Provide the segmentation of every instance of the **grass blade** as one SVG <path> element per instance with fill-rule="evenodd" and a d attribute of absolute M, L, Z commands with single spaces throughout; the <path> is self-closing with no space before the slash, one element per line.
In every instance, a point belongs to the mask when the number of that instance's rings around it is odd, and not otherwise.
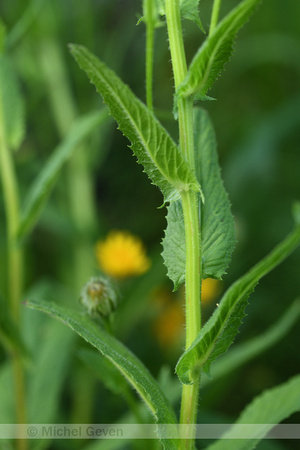
<path fill-rule="evenodd" d="M 94 112 L 77 120 L 68 135 L 53 153 L 33 184 L 26 198 L 17 235 L 19 239 L 23 238 L 32 228 L 36 223 L 43 208 L 57 180 L 59 173 L 63 166 L 70 157 L 80 142 L 99 126 L 107 117 L 107 112 L 104 110 L 100 112 Z"/>

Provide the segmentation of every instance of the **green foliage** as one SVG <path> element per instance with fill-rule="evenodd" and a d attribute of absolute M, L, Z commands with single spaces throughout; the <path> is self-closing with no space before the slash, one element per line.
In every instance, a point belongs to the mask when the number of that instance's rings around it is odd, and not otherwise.
<path fill-rule="evenodd" d="M 5 141 L 9 148 L 13 149 L 17 149 L 23 140 L 25 128 L 24 123 L 24 105 L 22 97 L 15 73 L 9 61 L 5 55 L 0 55 L 0 121 L 3 123 L 0 126 L 1 131 L 4 135 Z"/>
<path fill-rule="evenodd" d="M 27 348 L 24 342 L 19 329 L 9 310 L 7 302 L 0 293 L 0 309 L 1 313 L 0 318 L 0 341 L 3 345 L 7 352 L 11 354 L 16 350 L 20 353 L 25 360 L 29 360 L 29 353 Z"/>
<path fill-rule="evenodd" d="M 199 371 L 204 367 L 204 371 L 208 371 L 212 361 L 227 350 L 232 343 L 237 333 L 245 314 L 244 311 L 248 303 L 248 298 L 261 278 L 267 274 L 279 264 L 299 245 L 300 239 L 300 226 L 296 225 L 295 229 L 268 255 L 248 272 L 238 280 L 227 290 L 222 299 L 219 306 L 202 329 L 191 346 L 181 357 L 176 367 L 176 371 L 182 383 L 193 384 L 199 375 Z"/>
<path fill-rule="evenodd" d="M 180 0 L 181 12 L 183 18 L 190 20 L 197 24 L 201 31 L 205 32 L 204 28 L 200 19 L 198 8 L 199 0 Z"/>
<path fill-rule="evenodd" d="M 206 200 L 204 204 L 200 204 L 201 212 L 202 257 L 202 261 L 203 279 L 208 277 L 220 279 L 228 267 L 235 244 L 235 238 L 234 223 L 230 208 L 230 203 L 222 181 L 218 160 L 216 137 L 212 124 L 208 115 L 204 110 L 195 109 L 195 125 L 196 133 L 195 140 L 196 152 L 195 156 L 196 168 L 196 172 L 203 185 L 203 192 Z"/>
<path fill-rule="evenodd" d="M 179 149 L 166 131 L 160 124 L 151 112 L 115 74 L 85 48 L 81 46 L 71 45 L 71 51 L 79 65 L 86 73 L 103 97 L 105 103 L 109 106 L 111 113 L 118 123 L 121 130 L 132 143 L 132 149 L 137 157 L 140 164 L 144 166 L 145 171 L 152 180 L 152 182 L 160 188 L 166 202 L 178 199 L 181 191 L 191 189 L 199 192 L 199 187 L 192 170 L 188 165 Z"/>
<path fill-rule="evenodd" d="M 210 377 L 202 378 L 201 383 L 205 385 L 231 373 L 254 358 L 265 352 L 286 336 L 286 335 L 299 320 L 300 314 L 300 299 L 296 299 L 278 320 L 263 333 L 253 338 L 235 346 L 215 361 L 211 368 Z"/>
<path fill-rule="evenodd" d="M 32 300 L 27 302 L 28 307 L 45 312 L 56 318 L 61 320 L 84 339 L 99 350 L 102 355 L 109 359 L 124 376 L 145 402 L 158 423 L 176 423 L 176 418 L 174 413 L 156 382 L 141 361 L 128 350 L 124 345 L 94 322 L 90 319 L 73 310 L 67 309 L 49 302 L 37 301 Z M 164 440 L 163 444 L 166 449 L 177 449 L 175 441 L 171 440 Z"/>
<path fill-rule="evenodd" d="M 260 0 L 235 0 L 236 7 L 218 24 L 222 0 L 201 3 L 206 25 L 213 4 L 210 34 L 195 56 L 187 73 L 185 61 L 190 58 L 189 43 L 202 39 L 196 25 L 184 22 L 184 36 L 180 33 L 182 19 L 189 19 L 204 31 L 198 11 L 199 0 L 142 0 L 146 36 L 134 32 L 129 20 L 138 2 L 128 2 L 119 9 L 110 2 L 73 2 L 71 15 L 64 2 L 40 0 L 1 3 L 0 36 L 0 146 L 1 161 L 0 228 L 8 233 L 0 233 L 0 289 L 5 295 L 0 301 L 0 336 L 4 349 L 0 348 L 0 423 L 31 422 L 99 423 L 106 418 L 121 423 L 151 423 L 153 414 L 158 424 L 171 423 L 176 428 L 178 420 L 171 406 L 177 408 L 182 394 L 181 423 L 195 423 L 198 406 L 198 389 L 229 374 L 239 376 L 234 371 L 279 342 L 300 318 L 299 300 L 289 306 L 272 300 L 274 290 L 280 299 L 297 295 L 297 263 L 283 266 L 279 276 L 285 283 L 269 278 L 272 288 L 262 292 L 263 302 L 253 305 L 251 338 L 227 352 L 242 323 L 249 296 L 260 279 L 284 259 L 300 242 L 300 203 L 294 205 L 295 230 L 273 252 L 230 287 L 209 320 L 210 304 L 200 311 L 200 280 L 207 277 L 221 279 L 226 272 L 235 243 L 230 205 L 219 170 L 215 133 L 205 110 L 194 110 L 194 127 L 191 120 L 193 100 L 211 100 L 207 94 L 230 58 L 235 37 Z M 292 18 L 281 36 L 271 25 L 281 20 L 278 0 L 265 21 L 263 14 L 257 18 L 270 34 L 252 36 L 236 57 L 230 82 L 236 94 L 227 94 L 221 104 L 206 104 L 213 113 L 217 129 L 223 130 L 222 151 L 227 164 L 226 181 L 237 201 L 237 229 L 240 243 L 232 271 L 239 271 L 255 258 L 261 246 L 277 240 L 286 227 L 286 204 L 292 188 L 297 192 L 297 141 L 295 112 L 299 106 L 294 83 L 288 83 L 287 71 L 297 70 L 297 39 L 292 28 L 300 8 L 291 0 L 285 3 L 285 12 Z M 96 274 L 93 244 L 113 227 L 119 225 L 141 235 L 147 246 L 151 267 L 142 277 L 120 281 L 118 307 L 108 322 L 48 302 L 34 301 L 27 303 L 35 310 L 21 307 L 23 298 L 63 299 L 71 304 L 79 297 L 81 285 Z M 186 280 L 186 351 L 177 364 L 178 377 L 172 371 L 178 348 L 161 345 L 158 330 L 173 334 L 174 342 L 182 330 L 181 291 L 171 297 L 157 246 L 164 220 L 162 208 L 153 218 L 156 192 L 135 178 L 132 158 L 117 149 L 125 141 L 114 137 L 108 126 L 89 141 L 89 147 L 76 148 L 107 118 L 107 108 L 75 119 L 80 111 L 91 110 L 90 88 L 67 52 L 68 30 L 72 30 L 73 39 L 93 48 L 134 85 L 144 67 L 144 58 L 135 55 L 146 37 L 146 94 L 148 109 L 133 93 L 144 85 L 139 81 L 132 91 L 104 64 L 83 47 L 71 45 L 73 55 L 102 96 L 152 182 L 159 187 L 169 205 L 163 255 L 169 276 L 176 288 Z M 296 378 L 263 394 L 248 406 L 237 423 L 277 423 L 299 409 L 300 378 Z M 179 102 L 179 147 L 173 137 L 175 123 L 162 126 L 151 111 L 168 122 L 172 112 L 159 110 L 170 102 L 170 68 L 164 56 L 168 46 L 163 30 L 153 31 L 167 22 L 174 79 L 183 81 L 176 93 Z M 134 432 L 131 439 L 83 443 L 86 448 L 139 448 L 194 449 L 193 439 L 182 442 L 159 435 L 162 442 L 136 441 Z M 267 424 L 262 433 L 246 441 L 240 428 L 240 439 L 222 440 L 209 449 L 252 449 L 270 428 Z M 276 376 L 285 380 L 294 369 L 277 351 Z M 278 69 L 280 84 L 259 85 L 258 79 L 266 80 L 271 59 Z M 288 89 L 293 102 L 274 115 L 273 106 Z M 212 403 L 225 394 L 224 389 L 233 382 L 230 378 L 221 380 L 212 393 Z M 60 442 L 43 439 L 28 443 L 34 450 L 48 447 L 59 448 Z M 57 188 L 36 232 L 30 235 L 56 183 Z M 57 143 L 57 131 L 62 140 L 43 165 L 42 160 L 49 143 Z M 252 120 L 256 138 L 243 152 L 243 141 L 252 142 L 246 134 Z M 26 96 L 27 134 L 24 141 L 24 105 L 17 78 Z M 121 341 L 133 346 L 149 366 L 149 370 Z M 49 123 L 49 109 L 41 107 L 46 98 L 51 102 L 53 123 Z M 211 401 L 207 398 L 201 404 L 201 422 Z M 26 184 L 34 172 L 39 174 L 27 191 Z M 45 276 L 47 280 L 32 288 L 32 281 Z M 78 350 L 75 332 L 85 340 Z M 4 448 L 11 449 L 18 443 L 3 441 Z M 255 93 L 253 100 L 243 86 L 250 86 Z M 239 141 L 238 151 L 230 150 L 237 136 Z M 242 190 L 240 185 L 253 180 L 251 188 Z M 206 324 L 199 334 L 200 315 Z M 46 312 L 66 325 L 54 321 L 40 311 Z M 129 410 L 116 409 L 126 401 Z M 58 182 L 66 162 L 65 178 Z M 243 71 L 243 84 L 235 82 Z M 102 289 L 92 291 L 94 301 Z M 102 391 L 97 379 L 111 392 Z M 278 317 L 277 322 L 270 327 L 271 317 Z M 250 395 L 246 385 L 240 394 Z M 25 201 L 21 210 L 19 192 Z M 102 402 L 112 392 L 112 401 Z M 211 379 L 207 373 L 213 360 Z M 264 117 L 264 104 L 268 109 L 268 117 Z M 257 336 L 257 328 L 266 330 Z M 290 358 L 292 365 L 300 357 Z M 195 140 L 195 154 L 190 145 Z M 156 382 L 151 372 L 159 374 Z M 72 448 L 79 443 L 69 441 Z M 286 65 L 280 74 L 282 61 Z M 157 80 L 153 95 L 153 80 Z M 202 186 L 205 204 L 201 200 Z"/>
<path fill-rule="evenodd" d="M 31 366 L 28 390 L 28 423 L 53 423 L 59 411 L 59 401 L 67 373 L 67 369 L 70 361 L 74 339 L 74 334 L 68 329 L 64 327 L 60 323 L 53 321 L 49 321 L 43 326 L 45 339 L 42 341 L 40 346 L 36 349 L 34 357 L 34 364 Z M 35 449 L 48 448 L 48 441 L 44 439 L 42 440 L 36 440 L 31 448 Z"/>
<path fill-rule="evenodd" d="M 0 368 L 0 396 L 1 400 L 0 405 L 0 424 L 10 423 L 14 423 L 15 421 L 14 399 L 14 395 L 13 376 L 12 366 L 9 362 L 3 363 Z"/>
<path fill-rule="evenodd" d="M 167 273 L 169 278 L 174 282 L 174 290 L 177 290 L 179 286 L 185 281 L 186 259 L 185 231 L 183 213 L 181 201 L 177 201 L 169 204 L 167 215 L 167 226 L 164 238 L 162 242 L 163 246 L 163 250 L 162 255 L 168 271 Z"/>
<path fill-rule="evenodd" d="M 10 48 L 16 45 L 24 36 L 28 31 L 30 27 L 42 9 L 46 0 L 31 0 L 26 4 L 28 4 L 26 9 L 13 28 L 9 33 L 7 37 L 8 45 Z"/>
<path fill-rule="evenodd" d="M 128 384 L 122 373 L 119 371 L 111 361 L 103 356 L 99 356 L 98 352 L 90 349 L 82 348 L 77 353 L 81 361 L 99 378 L 106 388 L 110 390 L 113 393 L 118 395 L 126 392 L 128 388 Z"/>
<path fill-rule="evenodd" d="M 42 210 L 45 205 L 63 166 L 69 159 L 76 148 L 81 142 L 85 138 L 98 126 L 105 120 L 107 116 L 105 111 L 103 111 L 89 114 L 77 120 L 74 124 L 70 132 L 59 146 L 55 150 L 32 185 L 26 198 L 18 231 L 18 237 L 21 239 L 29 232 L 36 223 Z"/>
<path fill-rule="evenodd" d="M 6 29 L 5 25 L 3 21 L 0 16 L 0 54 L 3 53 L 5 46 L 6 33 Z"/>
<path fill-rule="evenodd" d="M 179 0 L 180 2 L 180 8 L 181 16 L 186 19 L 192 21 L 197 24 L 201 31 L 205 32 L 204 28 L 201 21 L 198 8 L 199 0 Z M 161 15 L 165 15 L 165 7 L 164 0 L 156 0 L 158 3 L 159 8 L 159 12 Z"/>
<path fill-rule="evenodd" d="M 244 410 L 235 424 L 223 435 L 222 439 L 208 447 L 207 450 L 251 450 L 255 448 L 261 439 L 263 439 L 274 426 L 294 413 L 300 410 L 300 375 L 297 375 L 287 382 L 266 391 L 261 395 L 254 399 Z M 252 428 L 252 432 L 253 438 L 243 439 L 244 435 L 249 433 L 247 429 L 247 424 L 262 424 L 262 427 L 257 426 Z M 246 424 L 244 429 L 242 424 Z M 234 435 L 234 439 L 229 438 Z"/>
<path fill-rule="evenodd" d="M 194 57 L 189 67 L 187 76 L 178 89 L 176 94 L 177 100 L 191 95 L 196 99 L 205 98 L 206 94 L 218 77 L 223 68 L 225 63 L 229 60 L 232 53 L 232 46 L 237 33 L 249 18 L 252 13 L 257 6 L 260 0 L 244 0 L 231 11 L 219 24 L 208 38 L 204 42 Z"/>
<path fill-rule="evenodd" d="M 230 261 L 235 242 L 233 218 L 230 211 L 230 203 L 223 184 L 218 163 L 217 147 L 215 135 L 212 124 L 207 113 L 202 109 L 195 109 L 194 120 L 196 133 L 195 138 L 195 151 L 196 173 L 198 181 L 202 188 L 206 203 L 199 201 L 201 221 L 202 272 L 202 277 L 221 279 Z M 174 283 L 175 289 L 184 282 L 185 274 L 185 251 L 186 251 L 184 222 L 181 202 L 177 201 L 170 205 L 167 216 L 168 224 L 163 242 L 164 249 L 162 254 L 168 270 L 168 276 Z"/>

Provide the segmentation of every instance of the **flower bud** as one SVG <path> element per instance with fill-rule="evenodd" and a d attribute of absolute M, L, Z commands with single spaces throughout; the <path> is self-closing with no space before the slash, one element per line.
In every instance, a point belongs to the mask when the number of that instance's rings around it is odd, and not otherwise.
<path fill-rule="evenodd" d="M 91 316 L 99 315 L 103 317 L 109 316 L 117 307 L 118 301 L 117 294 L 115 290 L 109 280 L 103 277 L 92 277 L 83 287 L 81 291 L 80 302 L 85 308 Z"/>

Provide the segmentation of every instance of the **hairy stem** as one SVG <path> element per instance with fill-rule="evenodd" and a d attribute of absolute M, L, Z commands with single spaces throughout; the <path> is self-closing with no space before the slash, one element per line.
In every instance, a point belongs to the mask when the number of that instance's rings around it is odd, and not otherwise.
<path fill-rule="evenodd" d="M 185 280 L 186 302 L 186 349 L 188 349 L 200 330 L 201 324 L 201 312 L 200 308 L 201 288 L 201 258 L 200 235 L 200 223 L 198 203 L 198 194 L 190 191 L 182 192 L 181 198 L 183 209 L 185 227 L 186 247 L 186 275 Z M 187 68 L 182 33 L 179 0 L 166 0 L 166 15 L 172 63 L 176 90 L 186 76 L 187 72 Z M 188 98 L 179 100 L 178 105 L 179 135 L 181 149 L 187 160 L 191 168 L 195 168 L 194 151 L 193 112 L 193 106 L 192 99 Z M 197 404 L 199 388 L 199 382 L 196 382 L 193 386 L 183 386 L 181 409 L 180 423 L 191 425 L 197 422 Z M 194 439 L 186 438 L 181 443 L 181 448 L 188 449 L 192 449 L 194 445 Z M 192 431 L 187 426 L 187 434 Z"/>
<path fill-rule="evenodd" d="M 209 35 L 211 35 L 216 27 L 218 23 L 220 8 L 221 4 L 221 0 L 214 0 L 213 8 L 211 17 L 211 21 L 210 26 Z"/>

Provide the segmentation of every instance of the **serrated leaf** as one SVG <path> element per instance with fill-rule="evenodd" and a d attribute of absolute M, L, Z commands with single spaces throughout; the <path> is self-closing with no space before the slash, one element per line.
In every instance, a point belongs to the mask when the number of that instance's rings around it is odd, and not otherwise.
<path fill-rule="evenodd" d="M 198 6 L 199 4 L 199 0 L 180 0 L 180 12 L 182 17 L 188 20 L 190 20 L 197 24 L 201 31 L 205 32 L 204 28 L 201 21 L 199 14 L 199 10 Z M 159 14 L 164 15 L 165 15 L 165 1 L 163 0 L 157 0 L 158 2 L 158 8 Z"/>
<path fill-rule="evenodd" d="M 200 189 L 194 174 L 188 165 L 181 152 L 167 132 L 157 120 L 153 114 L 133 93 L 128 86 L 123 83 L 116 74 L 84 47 L 76 45 L 70 45 L 71 51 L 78 64 L 86 73 L 99 92 L 110 109 L 111 113 L 118 123 L 119 127 L 132 144 L 131 148 L 137 157 L 139 163 L 143 165 L 146 172 L 154 184 L 160 188 L 164 196 L 165 203 L 180 198 L 180 191 L 191 189 L 196 191 Z"/>
<path fill-rule="evenodd" d="M 162 424 L 166 423 L 175 424 L 177 420 L 173 410 L 169 404 L 159 386 L 142 362 L 127 348 L 113 336 L 109 334 L 96 323 L 89 318 L 73 310 L 64 308 L 53 303 L 43 301 L 31 300 L 26 303 L 28 307 L 45 312 L 62 321 L 84 339 L 94 347 L 98 349 L 101 354 L 110 360 L 119 371 L 124 375 L 127 380 L 143 399 L 158 423 Z M 175 440 L 165 439 L 162 442 L 166 450 L 176 450 L 178 447 Z"/>
<path fill-rule="evenodd" d="M 223 355 L 212 365 L 210 377 L 201 378 L 201 386 L 206 385 L 217 380 L 222 377 L 234 372 L 240 367 L 259 355 L 260 355 L 279 342 L 285 337 L 295 324 L 299 321 L 300 313 L 300 299 L 296 299 L 289 307 L 272 326 L 258 336 L 239 344 L 235 345 L 232 350 Z"/>
<path fill-rule="evenodd" d="M 180 0 L 180 6 L 182 17 L 188 20 L 190 20 L 197 24 L 201 31 L 205 33 L 205 32 L 204 28 L 200 19 L 198 7 L 199 3 L 199 0 Z"/>
<path fill-rule="evenodd" d="M 224 434 L 220 440 L 207 447 L 207 450 L 253 450 L 261 440 L 271 431 L 275 424 L 278 424 L 295 412 L 300 411 L 300 375 L 297 375 L 285 383 L 268 390 L 264 392 L 253 400 L 244 410 L 235 424 Z M 251 435 L 249 435 L 249 424 L 256 424 L 251 429 Z M 243 438 L 247 434 L 247 439 Z M 246 423 L 245 427 L 241 426 Z"/>
<path fill-rule="evenodd" d="M 221 279 L 228 267 L 235 244 L 234 222 L 230 210 L 230 203 L 223 184 L 218 163 L 217 146 L 214 130 L 208 115 L 204 110 L 197 108 L 194 113 L 195 119 L 195 151 L 196 173 L 199 183 L 202 187 L 205 203 L 199 201 L 199 207 L 201 215 L 202 277 Z M 168 224 L 163 242 L 164 249 L 162 254 L 168 270 L 168 276 L 174 282 L 175 290 L 184 281 L 185 275 L 185 230 L 181 202 L 177 201 L 168 208 L 167 220 Z"/>
<path fill-rule="evenodd" d="M 167 227 L 165 231 L 165 235 L 162 242 L 163 248 L 162 255 L 164 263 L 167 268 L 167 274 L 174 284 L 174 290 L 177 290 L 180 285 L 184 283 L 186 268 L 186 255 L 185 230 L 183 212 L 181 201 L 177 201 L 170 204 L 167 211 Z"/>
<path fill-rule="evenodd" d="M 70 132 L 58 147 L 54 151 L 34 182 L 33 183 L 25 200 L 20 223 L 17 235 L 19 239 L 25 236 L 35 224 L 56 182 L 60 171 L 65 163 L 71 156 L 73 152 L 83 139 L 87 137 L 98 126 L 108 117 L 105 109 L 100 112 L 94 112 L 76 120 Z"/>
<path fill-rule="evenodd" d="M 206 201 L 204 205 L 200 203 L 201 211 L 202 258 L 202 268 L 203 278 L 213 278 L 220 279 L 225 273 L 231 259 L 231 256 L 235 246 L 235 238 L 234 223 L 231 211 L 231 206 L 226 192 L 224 187 L 218 162 L 217 146 L 215 134 L 213 127 L 208 114 L 205 110 L 196 108 L 195 113 L 196 135 L 195 139 L 196 153 L 196 171 L 199 175 L 199 178 L 205 187 L 203 191 Z"/>
<path fill-rule="evenodd" d="M 208 38 L 204 42 L 194 57 L 189 67 L 187 76 L 178 88 L 176 95 L 177 100 L 184 97 L 191 96 L 205 96 L 208 91 L 219 76 L 224 67 L 225 63 L 229 60 L 232 53 L 232 48 L 235 37 L 239 30 L 246 22 L 260 1 L 261 0 L 244 0 L 231 11 L 219 24 Z"/>
<path fill-rule="evenodd" d="M 2 123 L 1 127 L 3 131 L 6 143 L 10 149 L 17 149 L 23 140 L 25 128 L 24 121 L 24 104 L 18 82 L 13 69 L 8 59 L 4 55 L 0 55 L 0 120 Z"/>
<path fill-rule="evenodd" d="M 207 372 L 212 361 L 228 350 L 236 335 L 245 315 L 244 311 L 248 303 L 248 298 L 261 278 L 267 274 L 285 259 L 300 243 L 300 226 L 298 225 L 273 251 L 257 264 L 247 273 L 234 283 L 225 293 L 221 301 L 219 306 L 202 329 L 189 349 L 182 355 L 177 364 L 176 371 L 181 381 L 186 384 L 193 384 L 199 375 L 199 371 L 203 368 Z"/>

